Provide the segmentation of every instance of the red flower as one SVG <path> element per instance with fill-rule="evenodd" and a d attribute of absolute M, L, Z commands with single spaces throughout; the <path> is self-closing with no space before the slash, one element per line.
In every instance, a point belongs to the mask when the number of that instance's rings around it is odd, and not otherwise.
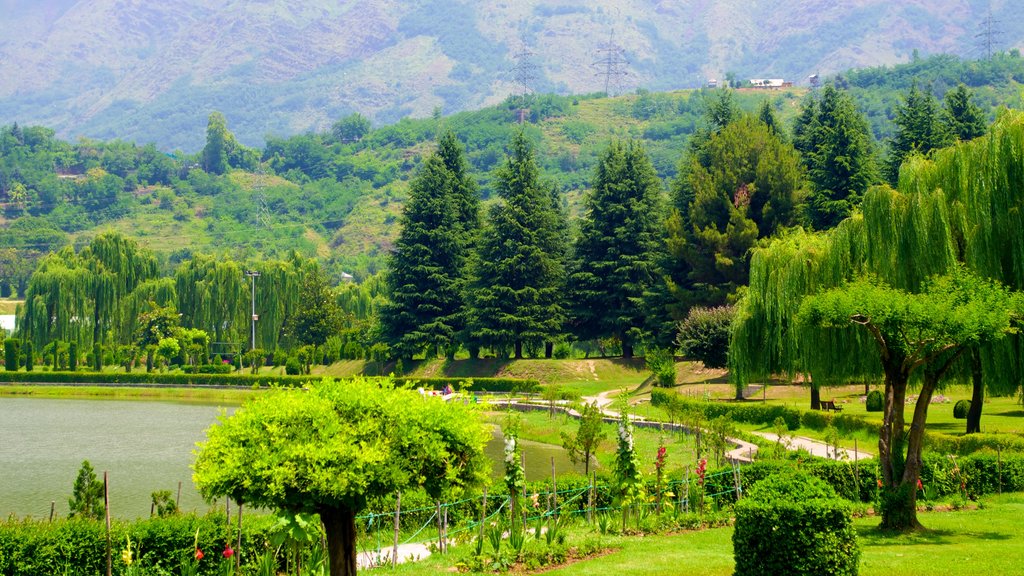
<path fill-rule="evenodd" d="M 226 546 L 223 552 L 223 557 L 226 558 L 230 558 L 234 555 L 234 551 L 230 546 Z"/>
<path fill-rule="evenodd" d="M 921 478 L 917 479 L 917 489 L 919 490 L 923 490 L 923 485 L 921 479 L 919 479 Z"/>
<path fill-rule="evenodd" d="M 204 556 L 204 555 L 201 549 L 197 548 L 196 549 L 195 553 L 195 557 L 197 560 L 201 560 Z"/>
<path fill-rule="evenodd" d="M 881 479 L 877 479 L 877 484 L 878 488 L 882 488 L 883 486 L 882 480 Z"/>

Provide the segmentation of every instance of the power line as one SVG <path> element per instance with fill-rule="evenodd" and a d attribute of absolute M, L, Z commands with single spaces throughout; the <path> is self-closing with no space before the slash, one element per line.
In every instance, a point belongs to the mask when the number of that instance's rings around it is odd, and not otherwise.
<path fill-rule="evenodd" d="M 598 58 L 593 64 L 597 71 L 594 76 L 603 77 L 604 92 L 607 96 L 611 96 L 621 91 L 625 78 L 630 75 L 627 68 L 628 62 L 625 56 L 625 49 L 614 42 L 614 28 L 610 33 L 608 42 L 599 45 L 597 50 Z"/>
<path fill-rule="evenodd" d="M 540 67 L 535 60 L 535 53 L 527 47 L 524 42 L 523 47 L 513 57 L 515 64 L 510 71 L 513 81 L 518 86 L 520 95 L 526 95 L 535 92 L 540 73 Z"/>

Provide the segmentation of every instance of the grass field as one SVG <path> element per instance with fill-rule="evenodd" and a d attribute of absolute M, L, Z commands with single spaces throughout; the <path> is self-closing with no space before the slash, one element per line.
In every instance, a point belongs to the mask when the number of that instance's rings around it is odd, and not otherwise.
<path fill-rule="evenodd" d="M 914 576 L 918 575 L 987 576 L 1024 573 L 1024 547 L 1019 544 L 1024 528 L 1019 521 L 1024 511 L 1024 494 L 1013 494 L 982 499 L 983 508 L 951 512 L 924 512 L 918 516 L 927 529 L 921 532 L 904 535 L 884 533 L 877 529 L 878 519 L 872 516 L 855 520 L 862 552 L 860 576 Z M 552 575 L 620 576 L 624 574 L 647 576 L 675 576 L 679 574 L 699 574 L 705 576 L 730 576 L 734 568 L 731 527 L 676 534 L 635 537 L 602 537 L 607 546 L 616 550 L 612 553 L 545 572 Z M 431 557 L 421 562 L 399 566 L 395 573 L 406 575 L 425 575 L 451 571 L 454 559 L 467 551 L 466 545 L 445 557 Z M 591 535 L 586 528 L 580 528 L 573 533 L 578 539 Z"/>
<path fill-rule="evenodd" d="M 17 306 L 24 302 L 20 300 L 0 299 L 0 315 L 8 315 L 15 314 Z"/>

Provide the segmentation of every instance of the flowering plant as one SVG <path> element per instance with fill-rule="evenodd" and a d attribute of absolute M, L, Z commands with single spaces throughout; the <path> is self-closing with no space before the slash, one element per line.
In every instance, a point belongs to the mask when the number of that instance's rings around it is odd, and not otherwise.
<path fill-rule="evenodd" d="M 633 507 L 644 502 L 645 495 L 639 461 L 634 450 L 633 427 L 628 414 L 627 405 L 622 408 L 618 429 L 618 451 L 615 463 L 614 475 L 617 500 L 623 511 L 623 530 L 625 530 L 628 516 L 631 512 L 635 513 L 636 519 L 639 524 L 640 514 Z"/>

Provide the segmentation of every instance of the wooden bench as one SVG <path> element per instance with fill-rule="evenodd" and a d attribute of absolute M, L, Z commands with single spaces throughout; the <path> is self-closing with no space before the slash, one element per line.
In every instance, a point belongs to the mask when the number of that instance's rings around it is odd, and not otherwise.
<path fill-rule="evenodd" d="M 827 411 L 841 412 L 844 408 L 840 405 L 837 405 L 834 400 L 827 401 L 820 401 L 820 410 Z"/>

